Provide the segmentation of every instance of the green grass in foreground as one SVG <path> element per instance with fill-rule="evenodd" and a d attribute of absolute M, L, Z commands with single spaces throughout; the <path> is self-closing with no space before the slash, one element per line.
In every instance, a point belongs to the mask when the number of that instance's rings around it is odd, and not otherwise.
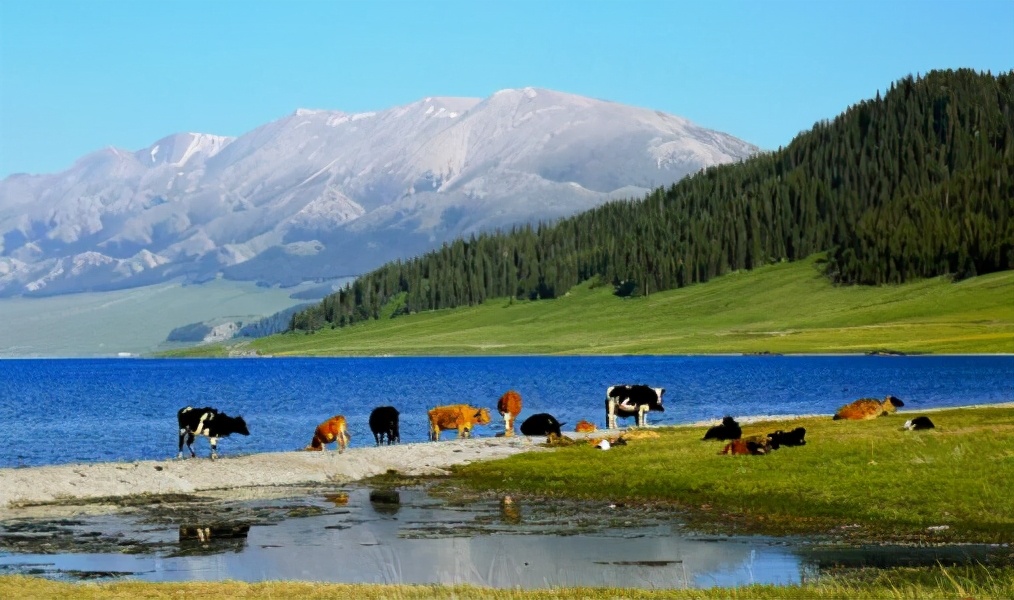
<path fill-rule="evenodd" d="M 401 585 L 357 585 L 290 582 L 247 583 L 234 581 L 171 583 L 118 582 L 112 583 L 61 583 L 21 576 L 0 576 L 0 598 L 155 599 L 240 598 L 317 599 L 352 598 L 359 600 L 489 599 L 510 600 L 588 599 L 594 600 L 639 599 L 705 600 L 730 599 L 772 600 L 861 598 L 876 599 L 942 599 L 971 598 L 982 600 L 1014 597 L 1014 568 L 961 567 L 937 568 L 895 569 L 822 578 L 815 582 L 791 586 L 750 585 L 739 588 L 717 588 L 697 590 L 638 590 L 614 588 L 560 588 L 544 590 L 506 590 L 461 586 Z"/>
<path fill-rule="evenodd" d="M 766 266 L 749 272 L 736 272 L 703 284 L 626 300 L 613 296 L 611 287 L 582 284 L 557 300 L 529 302 L 491 300 L 480 306 L 422 313 L 311 333 L 288 333 L 255 340 L 244 348 L 268 355 L 412 355 L 617 354 L 814 353 L 861 353 L 881 351 L 912 353 L 1014 353 L 1014 270 L 953 283 L 944 277 L 896 286 L 869 287 L 861 286 L 836 287 L 820 274 L 816 257 L 805 261 Z M 228 354 L 228 346 L 217 345 L 173 354 L 187 356 L 220 356 Z"/>
<path fill-rule="evenodd" d="M 454 469 L 453 485 L 483 491 L 494 490 L 516 494 L 519 500 L 556 497 L 663 504 L 683 508 L 691 525 L 725 533 L 826 534 L 859 541 L 905 541 L 1014 543 L 1014 407 L 959 408 L 929 413 L 937 429 L 916 432 L 900 430 L 907 415 L 898 414 L 867 421 L 834 421 L 827 417 L 798 419 L 743 426 L 744 436 L 800 426 L 806 427 L 806 446 L 782 448 L 764 456 L 720 456 L 721 442 L 701 441 L 706 428 L 685 426 L 654 429 L 661 437 L 636 441 L 603 452 L 584 442 L 547 452 L 527 453 L 500 460 L 474 463 Z M 949 529 L 933 533 L 926 528 L 944 525 Z"/>

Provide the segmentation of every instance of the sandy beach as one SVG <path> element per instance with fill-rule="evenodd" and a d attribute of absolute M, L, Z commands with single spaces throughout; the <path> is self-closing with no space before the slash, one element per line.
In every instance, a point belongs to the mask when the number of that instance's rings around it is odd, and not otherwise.
<path fill-rule="evenodd" d="M 544 438 L 517 436 L 453 440 L 374 447 L 353 447 L 340 454 L 334 451 L 310 452 L 297 451 L 221 457 L 214 461 L 206 458 L 174 460 L 59 465 L 41 467 L 0 469 L 0 520 L 27 505 L 68 500 L 124 497 L 132 495 L 190 493 L 218 490 L 291 486 L 332 482 L 340 485 L 395 470 L 404 475 L 442 474 L 453 465 L 500 458 L 523 452 L 544 450 Z"/>

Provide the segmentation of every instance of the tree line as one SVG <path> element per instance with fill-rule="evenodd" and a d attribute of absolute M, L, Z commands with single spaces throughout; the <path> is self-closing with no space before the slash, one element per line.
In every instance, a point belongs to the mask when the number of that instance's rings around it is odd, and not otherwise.
<path fill-rule="evenodd" d="M 578 283 L 594 278 L 614 286 L 618 295 L 644 295 L 706 281 L 729 272 L 827 252 L 826 274 L 834 283 L 875 285 L 950 274 L 958 279 L 1014 267 L 1014 70 L 997 76 L 968 70 L 947 70 L 899 80 L 882 96 L 855 104 L 833 120 L 819 122 L 784 147 L 737 163 L 711 167 L 637 200 L 615 201 L 551 224 L 520 225 L 508 230 L 476 235 L 444 244 L 440 249 L 412 259 L 390 263 L 364 275 L 319 303 L 290 317 L 289 329 L 311 330 L 414 312 L 479 304 L 490 298 L 547 299 L 559 296 Z"/>

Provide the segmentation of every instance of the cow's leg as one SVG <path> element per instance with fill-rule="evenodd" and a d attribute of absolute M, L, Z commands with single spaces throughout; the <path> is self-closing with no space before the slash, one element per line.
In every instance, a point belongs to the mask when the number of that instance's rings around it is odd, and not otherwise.
<path fill-rule="evenodd" d="M 615 412 L 617 403 L 614 398 L 608 398 L 607 401 L 606 420 L 607 424 L 607 429 L 614 429 L 617 427 L 616 418 Z"/>
<path fill-rule="evenodd" d="M 187 433 L 187 428 L 180 428 L 179 433 L 179 442 L 177 459 L 182 459 L 183 455 L 183 449 L 184 443 Z"/>
<path fill-rule="evenodd" d="M 196 454 L 192 446 L 195 440 L 195 433 L 188 431 L 186 437 L 186 444 L 187 448 L 190 452 L 192 458 L 196 458 Z"/>
<path fill-rule="evenodd" d="M 639 405 L 637 409 L 637 425 L 640 427 L 647 427 L 647 422 L 646 418 L 649 408 L 647 405 Z"/>
<path fill-rule="evenodd" d="M 209 440 L 211 448 L 211 454 L 210 456 L 213 461 L 217 456 L 217 437 L 209 437 Z"/>

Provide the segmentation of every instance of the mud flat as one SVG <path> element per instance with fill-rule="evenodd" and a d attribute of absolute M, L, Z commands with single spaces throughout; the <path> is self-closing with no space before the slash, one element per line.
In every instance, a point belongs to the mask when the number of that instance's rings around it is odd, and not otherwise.
<path fill-rule="evenodd" d="M 157 495 L 188 494 L 216 490 L 235 490 L 238 496 L 253 489 L 326 483 L 340 484 L 386 473 L 391 470 L 410 476 L 442 474 L 451 466 L 506 457 L 523 452 L 545 450 L 540 444 L 545 438 L 508 437 L 482 438 L 347 449 L 343 454 L 332 452 L 283 452 L 221 457 L 213 461 L 206 458 L 175 460 L 60 465 L 41 467 L 0 469 L 0 519 L 11 516 L 13 510 L 24 516 L 24 508 L 47 503 L 122 497 L 146 494 Z"/>

